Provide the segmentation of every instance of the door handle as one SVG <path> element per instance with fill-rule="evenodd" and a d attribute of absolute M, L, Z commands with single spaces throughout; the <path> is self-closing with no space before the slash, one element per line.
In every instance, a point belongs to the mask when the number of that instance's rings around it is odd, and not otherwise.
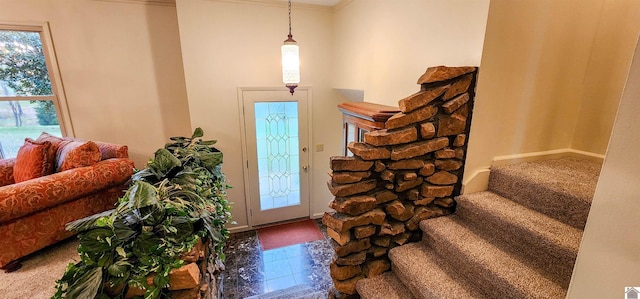
<path fill-rule="evenodd" d="M 302 166 L 302 169 L 306 172 L 308 169 L 308 165 L 306 164 Z"/>

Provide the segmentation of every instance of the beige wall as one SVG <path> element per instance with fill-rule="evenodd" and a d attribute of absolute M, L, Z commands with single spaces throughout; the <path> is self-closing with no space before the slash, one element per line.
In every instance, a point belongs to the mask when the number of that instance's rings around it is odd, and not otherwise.
<path fill-rule="evenodd" d="M 640 157 L 637 153 L 640 142 L 638 115 L 640 107 L 640 46 L 635 48 L 635 56 L 617 114 L 607 153 L 583 236 L 567 298 L 624 298 L 625 287 L 640 286 L 640 275 L 638 257 L 640 246 L 640 237 L 638 233 L 640 204 L 638 197 L 640 190 L 638 183 L 640 176 Z"/>
<path fill-rule="evenodd" d="M 601 154 L 605 153 L 619 101 L 628 71 L 637 36 L 640 31 L 640 1 L 634 0 L 604 0 L 602 4 L 598 25 L 592 48 L 592 52 L 584 81 L 582 101 L 571 148 Z"/>
<path fill-rule="evenodd" d="M 225 155 L 223 170 L 234 188 L 229 190 L 230 201 L 234 202 L 233 217 L 237 223 L 236 228 L 246 227 L 249 223 L 246 210 L 243 175 L 242 142 L 237 87 L 281 87 L 280 47 L 287 36 L 287 9 L 285 3 L 242 2 L 199 0 L 177 0 L 177 8 L 192 127 L 203 127 L 206 137 L 218 140 L 218 147 Z M 341 139 L 341 116 L 336 107 L 339 102 L 330 85 L 332 37 L 332 16 L 330 8 L 294 4 L 292 19 L 293 25 L 293 35 L 300 47 L 301 65 L 301 85 L 310 86 L 312 90 L 312 150 L 315 144 L 324 144 L 324 152 L 312 151 L 311 174 L 311 213 L 317 216 L 328 209 L 327 204 L 333 199 L 326 186 L 329 156 L 340 155 Z"/>
<path fill-rule="evenodd" d="M 130 155 L 135 161 L 137 167 L 142 168 L 150 156 L 172 136 L 191 133 L 183 72 L 175 7 L 114 2 L 79 0 L 51 1 L 47 0 L 1 0 L 0 19 L 4 22 L 32 22 L 39 23 L 50 22 L 51 30 L 72 121 L 76 137 L 125 144 L 129 146 Z"/>
<path fill-rule="evenodd" d="M 599 154 L 604 154 L 625 71 L 628 67 L 631 51 L 630 42 L 638 33 L 637 12 L 629 12 L 625 10 L 638 10 L 636 1 L 582 0 L 559 1 L 551 0 L 529 1 L 494 0 L 490 5 L 488 22 L 480 71 L 465 174 L 466 183 L 477 172 L 489 167 L 494 157 L 572 148 Z"/>
<path fill-rule="evenodd" d="M 441 65 L 456 66 L 469 65 L 476 66 L 480 64 L 489 0 L 404 0 L 400 1 L 384 0 L 353 0 L 338 8 L 334 15 L 334 36 L 335 70 L 332 74 L 332 87 L 339 88 L 364 90 L 365 101 L 396 106 L 397 101 L 419 90 L 416 80 L 423 74 L 427 67 Z"/>

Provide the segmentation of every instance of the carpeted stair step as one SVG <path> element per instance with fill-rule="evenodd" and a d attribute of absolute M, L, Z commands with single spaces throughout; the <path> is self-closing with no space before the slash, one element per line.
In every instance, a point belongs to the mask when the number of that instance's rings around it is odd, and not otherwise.
<path fill-rule="evenodd" d="M 514 255 L 527 264 L 531 265 L 544 274 L 548 278 L 564 287 L 568 288 L 582 234 L 582 231 L 535 211 L 488 191 L 462 195 L 457 198 L 457 218 L 475 233 L 490 241 L 494 245 Z"/>
<path fill-rule="evenodd" d="M 467 281 L 488 298 L 563 298 L 567 295 L 565 288 L 553 282 L 520 261 L 515 257 L 504 252 L 456 221 L 456 216 L 442 217 L 421 221 L 420 226 L 423 231 L 423 241 L 439 256 L 445 257 L 448 263 L 465 277 Z M 415 265 L 420 267 L 425 265 Z"/>
<path fill-rule="evenodd" d="M 584 228 L 602 164 L 596 162 L 568 157 L 559 159 L 532 162 L 503 166 L 492 167 L 489 180 L 489 190 L 565 223 L 580 229 Z"/>
<path fill-rule="evenodd" d="M 443 258 L 435 254 L 432 249 L 422 242 L 415 242 L 391 249 L 389 252 L 393 272 L 397 277 L 411 292 L 417 298 L 427 299 L 454 298 L 482 298 L 481 294 L 477 292 L 472 292 L 473 288 L 458 274 L 456 270 L 450 267 Z"/>
<path fill-rule="evenodd" d="M 362 299 L 411 299 L 415 298 L 412 294 L 402 282 L 400 282 L 393 272 L 385 272 L 383 274 L 369 278 L 358 280 L 356 287 L 358 293 Z"/>

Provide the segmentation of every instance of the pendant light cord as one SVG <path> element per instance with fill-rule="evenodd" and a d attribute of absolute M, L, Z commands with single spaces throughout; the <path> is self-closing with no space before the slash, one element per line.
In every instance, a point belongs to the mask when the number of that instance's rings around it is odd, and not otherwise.
<path fill-rule="evenodd" d="M 289 37 L 292 37 L 291 30 L 291 0 L 289 0 L 288 3 L 288 10 L 289 26 Z"/>

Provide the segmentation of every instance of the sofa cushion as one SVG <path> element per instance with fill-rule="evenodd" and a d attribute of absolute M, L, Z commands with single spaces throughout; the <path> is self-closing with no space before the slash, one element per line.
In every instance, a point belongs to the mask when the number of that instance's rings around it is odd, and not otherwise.
<path fill-rule="evenodd" d="M 104 160 L 114 158 L 128 158 L 128 148 L 126 145 L 122 145 L 110 143 L 102 142 L 95 142 L 98 146 L 101 152 L 101 159 Z"/>
<path fill-rule="evenodd" d="M 38 138 L 34 141 L 41 142 L 47 141 L 51 142 L 54 147 L 57 148 L 62 141 L 64 141 L 64 138 L 55 136 L 50 134 L 46 132 L 42 132 Z"/>
<path fill-rule="evenodd" d="M 128 158 L 128 147 L 125 145 L 118 144 L 105 142 L 95 141 L 96 144 L 100 150 L 101 154 L 101 160 L 104 160 L 114 158 Z M 76 138 L 70 137 L 64 137 L 63 140 L 80 141 L 84 140 Z"/>
<path fill-rule="evenodd" d="M 93 165 L 100 161 L 101 157 L 101 152 L 97 145 L 91 141 L 83 142 L 85 141 L 76 141 L 66 140 L 61 142 L 57 154 L 57 166 L 56 171 L 63 171 L 75 168 L 89 166 Z"/>
<path fill-rule="evenodd" d="M 52 162 L 53 166 L 52 172 L 53 170 L 54 172 L 55 168 L 56 158 L 57 152 L 61 144 L 64 140 L 63 138 L 52 135 L 46 132 L 42 132 L 40 136 L 34 141 L 39 142 L 43 142 L 47 141 L 51 142 L 51 147 L 49 151 L 49 157 Z"/>
<path fill-rule="evenodd" d="M 13 169 L 14 181 L 17 183 L 51 174 L 53 169 L 53 162 L 50 155 L 51 142 L 47 141 L 41 142 L 37 142 L 27 137 L 24 144 L 20 148 L 17 154 L 16 161 Z"/>

